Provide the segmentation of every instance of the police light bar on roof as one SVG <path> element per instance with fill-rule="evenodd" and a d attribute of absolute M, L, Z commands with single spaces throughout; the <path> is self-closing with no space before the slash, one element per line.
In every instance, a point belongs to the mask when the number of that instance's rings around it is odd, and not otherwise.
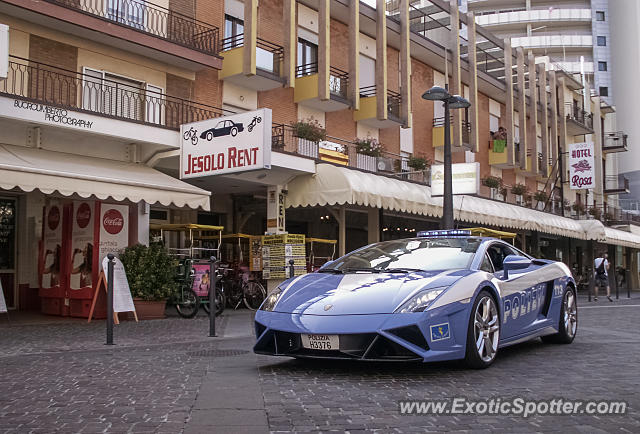
<path fill-rule="evenodd" d="M 471 236 L 471 231 L 467 230 L 432 230 L 428 231 L 422 231 L 418 232 L 417 237 L 440 237 L 463 236 Z"/>

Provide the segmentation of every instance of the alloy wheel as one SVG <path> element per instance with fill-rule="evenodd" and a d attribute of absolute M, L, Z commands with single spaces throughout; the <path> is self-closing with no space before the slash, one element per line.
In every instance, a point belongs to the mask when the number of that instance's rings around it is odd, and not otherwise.
<path fill-rule="evenodd" d="M 474 324 L 476 348 L 479 356 L 485 362 L 491 362 L 495 357 L 497 351 L 499 339 L 499 325 L 497 308 L 493 299 L 489 296 L 484 296 L 477 305 L 474 314 Z"/>
<path fill-rule="evenodd" d="M 577 326 L 577 306 L 575 296 L 571 290 L 566 290 L 564 300 L 564 325 L 567 335 L 571 338 L 573 338 L 576 332 Z"/>

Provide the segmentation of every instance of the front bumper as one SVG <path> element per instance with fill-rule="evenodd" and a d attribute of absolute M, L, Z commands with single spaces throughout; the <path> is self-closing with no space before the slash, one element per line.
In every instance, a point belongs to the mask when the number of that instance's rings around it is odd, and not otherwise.
<path fill-rule="evenodd" d="M 469 303 L 453 303 L 430 311 L 407 314 L 333 315 L 313 315 L 258 311 L 255 318 L 255 328 L 257 340 L 253 351 L 259 354 L 314 358 L 361 360 L 376 361 L 421 361 L 425 362 L 464 359 Z M 315 350 L 303 348 L 300 334 L 315 334 L 338 335 L 340 341 L 339 350 Z M 432 326 L 447 324 L 449 332 L 446 338 L 432 339 L 431 331 Z"/>

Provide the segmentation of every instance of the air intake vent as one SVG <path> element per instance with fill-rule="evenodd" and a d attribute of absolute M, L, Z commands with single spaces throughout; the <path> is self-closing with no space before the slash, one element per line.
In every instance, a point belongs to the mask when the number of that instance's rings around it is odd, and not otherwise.
<path fill-rule="evenodd" d="M 423 349 L 428 350 L 429 348 L 428 344 L 424 336 L 420 330 L 415 324 L 410 326 L 387 330 L 396 336 L 417 346 Z"/>

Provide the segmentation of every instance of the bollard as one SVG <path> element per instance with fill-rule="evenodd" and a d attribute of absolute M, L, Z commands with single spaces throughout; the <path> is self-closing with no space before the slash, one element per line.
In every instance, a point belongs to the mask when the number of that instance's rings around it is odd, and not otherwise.
<path fill-rule="evenodd" d="M 292 259 L 290 259 L 289 262 L 289 277 L 292 278 L 294 277 L 295 270 L 294 265 L 295 261 Z"/>
<path fill-rule="evenodd" d="M 114 271 L 114 255 L 110 253 L 107 256 L 108 260 L 107 281 L 107 326 L 106 345 L 114 345 L 113 340 L 113 327 L 114 323 L 113 300 L 113 293 Z"/>
<path fill-rule="evenodd" d="M 210 267 L 210 275 L 209 302 L 209 337 L 216 337 L 215 323 L 216 311 L 216 306 L 215 299 L 216 295 L 217 277 L 217 264 L 215 255 L 210 257 L 211 262 Z"/>

